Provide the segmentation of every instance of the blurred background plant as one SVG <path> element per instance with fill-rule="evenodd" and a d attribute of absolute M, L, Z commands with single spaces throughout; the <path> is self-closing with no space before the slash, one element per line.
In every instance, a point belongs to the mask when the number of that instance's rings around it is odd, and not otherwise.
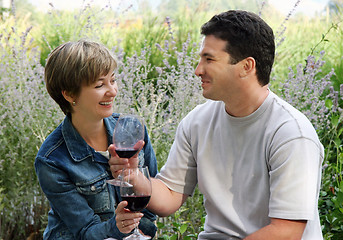
<path fill-rule="evenodd" d="M 201 38 L 199 31 L 201 25 L 215 13 L 230 9 L 244 9 L 259 13 L 276 31 L 277 51 L 270 88 L 307 115 L 316 128 L 326 152 L 323 168 L 323 178 L 319 201 L 322 229 L 326 239 L 343 239 L 343 190 L 342 175 L 343 155 L 342 151 L 343 133 L 342 121 L 343 95 L 343 52 L 342 1 L 329 1 L 325 14 L 310 17 L 292 12 L 300 2 L 294 0 L 294 8 L 284 17 L 265 1 L 248 0 L 244 1 L 206 1 L 202 0 L 192 1 L 183 0 L 163 1 L 154 9 L 145 0 L 138 1 L 138 7 L 125 4 L 114 7 L 109 4 L 101 8 L 86 1 L 77 9 L 68 11 L 56 9 L 52 4 L 47 12 L 40 12 L 26 0 L 12 1 L 11 8 L 1 8 L 0 35 L 0 210 L 0 239 L 41 239 L 47 220 L 48 203 L 41 191 L 34 172 L 33 163 L 38 149 L 45 138 L 63 119 L 63 114 L 46 92 L 43 77 L 45 60 L 51 50 L 64 42 L 87 38 L 104 43 L 115 53 L 119 62 L 117 77 L 120 90 L 115 102 L 115 112 L 133 112 L 145 118 L 158 161 L 159 168 L 164 164 L 178 123 L 190 110 L 203 101 L 199 80 L 193 73 L 198 59 L 198 51 Z M 172 216 L 158 219 L 158 239 L 196 239 L 203 226 L 205 215 L 201 193 L 197 189 L 193 197 L 188 199 L 182 208 Z"/>

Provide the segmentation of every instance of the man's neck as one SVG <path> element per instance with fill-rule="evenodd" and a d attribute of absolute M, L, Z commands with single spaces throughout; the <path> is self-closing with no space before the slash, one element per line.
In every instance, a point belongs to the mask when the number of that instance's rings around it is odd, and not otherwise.
<path fill-rule="evenodd" d="M 249 91 L 245 91 L 242 95 L 242 92 L 239 99 L 234 99 L 233 101 L 229 101 L 225 102 L 224 100 L 225 105 L 225 109 L 228 114 L 235 117 L 244 117 L 249 115 L 256 111 L 262 104 L 267 97 L 269 93 L 269 89 L 267 84 L 265 86 L 258 88 L 253 88 L 255 89 Z"/>

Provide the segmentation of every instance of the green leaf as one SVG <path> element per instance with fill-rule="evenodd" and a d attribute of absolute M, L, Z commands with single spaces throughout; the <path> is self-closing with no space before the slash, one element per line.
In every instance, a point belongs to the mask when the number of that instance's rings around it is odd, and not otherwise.
<path fill-rule="evenodd" d="M 337 135 L 340 136 L 341 135 L 343 131 L 343 127 L 341 127 L 338 131 Z"/>
<path fill-rule="evenodd" d="M 183 224 L 180 228 L 180 233 L 183 234 L 187 229 L 188 225 L 187 224 Z"/>
<path fill-rule="evenodd" d="M 165 227 L 165 224 L 161 222 L 157 222 L 157 226 L 160 230 L 161 229 Z"/>
<path fill-rule="evenodd" d="M 185 238 L 190 239 L 195 238 L 196 240 L 197 236 L 196 234 L 188 234 L 187 237 L 186 235 L 184 239 L 187 239 Z"/>
<path fill-rule="evenodd" d="M 198 237 L 196 235 L 192 234 L 186 236 L 182 239 L 187 240 L 195 239 Z"/>
<path fill-rule="evenodd" d="M 339 207 L 343 205 L 343 192 L 337 192 L 337 197 L 336 206 Z"/>
<path fill-rule="evenodd" d="M 177 228 L 179 228 L 180 224 L 176 222 L 173 222 L 172 225 Z"/>
<path fill-rule="evenodd" d="M 337 148 L 339 148 L 339 147 L 341 144 L 341 140 L 339 138 L 335 138 L 334 142 Z"/>
<path fill-rule="evenodd" d="M 331 123 L 333 127 L 337 127 L 339 122 L 339 116 L 337 115 L 333 115 L 331 118 Z M 332 101 L 331 99 L 327 99 L 325 102 L 325 104 L 330 110 L 332 106 Z M 330 102 L 331 104 L 330 108 L 327 106 L 327 102 Z"/>
<path fill-rule="evenodd" d="M 333 103 L 331 99 L 326 99 L 325 102 L 325 106 L 329 109 L 331 109 L 333 105 Z"/>
<path fill-rule="evenodd" d="M 175 234 L 169 239 L 172 240 L 177 240 L 178 236 L 179 235 Z"/>

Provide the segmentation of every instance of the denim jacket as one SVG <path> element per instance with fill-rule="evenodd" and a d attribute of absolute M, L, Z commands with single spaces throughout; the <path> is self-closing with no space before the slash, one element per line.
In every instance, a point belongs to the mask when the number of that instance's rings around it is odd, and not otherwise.
<path fill-rule="evenodd" d="M 64 121 L 49 135 L 42 145 L 35 159 L 35 169 L 42 189 L 49 201 L 51 208 L 48 215 L 48 224 L 43 236 L 44 239 L 61 239 L 65 240 L 74 239 L 92 239 L 101 240 L 110 237 L 121 239 L 126 235 L 121 233 L 116 226 L 115 213 L 115 209 L 120 200 L 119 188 L 108 184 L 104 180 L 112 178 L 108 163 L 108 159 L 96 151 L 86 143 L 73 126 L 69 117 L 65 117 Z M 148 136 L 147 131 L 145 131 L 145 145 L 139 154 L 139 159 L 146 167 L 148 165 L 151 176 L 157 175 L 157 166 L 155 154 Z M 141 220 L 139 227 L 146 235 L 154 236 L 156 232 L 156 227 L 154 223 L 156 216 L 147 210 L 143 210 L 144 216 Z M 108 137 L 108 144 L 112 144 L 112 138 L 114 127 L 120 114 L 113 114 L 112 116 L 104 119 Z"/>

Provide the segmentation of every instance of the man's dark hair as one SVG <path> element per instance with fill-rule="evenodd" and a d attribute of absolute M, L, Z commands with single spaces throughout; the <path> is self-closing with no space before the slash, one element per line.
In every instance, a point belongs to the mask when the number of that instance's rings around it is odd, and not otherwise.
<path fill-rule="evenodd" d="M 232 59 L 231 64 L 235 64 L 248 57 L 253 57 L 256 62 L 256 72 L 259 83 L 263 86 L 269 83 L 270 76 L 275 54 L 275 44 L 273 31 L 270 26 L 257 15 L 253 13 L 240 10 L 231 10 L 214 16 L 206 23 L 201 28 L 201 34 L 206 35 L 213 35 L 218 38 L 227 42 L 225 51 L 229 53 Z"/>

